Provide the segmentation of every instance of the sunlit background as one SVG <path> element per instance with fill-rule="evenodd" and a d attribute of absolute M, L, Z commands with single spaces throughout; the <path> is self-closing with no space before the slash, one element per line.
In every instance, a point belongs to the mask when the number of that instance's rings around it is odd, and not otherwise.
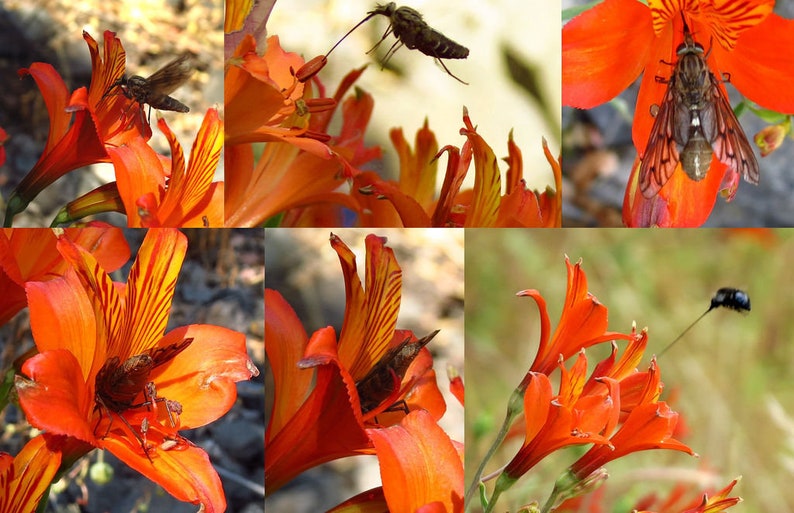
<path fill-rule="evenodd" d="M 659 231 L 566 229 L 549 231 L 493 230 L 468 230 L 466 234 L 466 459 L 467 483 L 503 419 L 507 398 L 531 365 L 539 343 L 539 314 L 531 298 L 517 298 L 515 292 L 531 288 L 539 290 L 547 302 L 552 330 L 557 326 L 566 290 L 565 254 L 575 263 L 581 257 L 591 293 L 609 309 L 609 330 L 630 333 L 632 322 L 649 329 L 649 345 L 641 367 L 646 368 L 652 354 L 657 354 L 709 307 L 712 295 L 721 287 L 736 287 L 748 292 L 753 310 L 747 315 L 717 308 L 706 316 L 658 361 L 665 388 L 662 400 L 671 400 L 690 433 L 681 439 L 700 455 L 699 460 L 674 451 L 652 451 L 630 455 L 607 465 L 610 477 L 606 482 L 607 511 L 631 511 L 638 498 L 655 491 L 663 495 L 677 482 L 718 491 L 739 475 L 744 476 L 732 494 L 745 498 L 736 511 L 794 511 L 794 491 L 789 483 L 794 465 L 794 393 L 791 367 L 794 363 L 794 300 L 791 293 L 794 278 L 789 266 L 794 257 L 794 233 L 790 231 L 694 230 Z M 535 499 L 543 505 L 556 479 L 585 450 L 581 447 L 555 453 L 519 480 L 496 510 L 511 511 Z M 508 462 L 522 442 L 517 439 L 510 449 L 498 455 L 488 472 Z M 608 354 L 608 346 L 587 349 L 590 367 Z"/>

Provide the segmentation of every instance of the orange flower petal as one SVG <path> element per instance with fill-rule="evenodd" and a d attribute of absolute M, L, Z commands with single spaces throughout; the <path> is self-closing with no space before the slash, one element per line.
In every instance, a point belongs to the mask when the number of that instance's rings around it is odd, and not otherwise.
<path fill-rule="evenodd" d="M 21 405 L 29 422 L 37 428 L 52 433 L 70 436 L 97 446 L 97 440 L 94 435 L 94 427 L 86 420 L 91 418 L 94 406 L 93 393 L 93 386 L 87 384 L 77 360 L 71 352 L 60 349 L 40 353 L 28 359 L 22 367 L 22 372 L 34 381 L 29 381 L 19 376 L 16 379 L 16 387 Z"/>
<path fill-rule="evenodd" d="M 749 99 L 769 109 L 785 113 L 794 112 L 794 93 L 789 85 L 794 81 L 794 53 L 783 51 L 775 51 L 776 48 L 794 48 L 794 20 L 785 19 L 772 13 L 760 23 L 742 33 L 733 51 L 723 51 L 719 45 L 714 46 L 715 59 L 719 63 L 721 72 L 730 72 L 730 82 Z"/>
<path fill-rule="evenodd" d="M 177 230 L 169 229 L 149 230 L 140 248 L 136 259 L 132 266 L 127 284 L 127 297 L 125 325 L 123 327 L 123 338 L 129 346 L 130 355 L 140 354 L 153 347 L 165 331 L 175 286 L 187 248 L 187 238 Z"/>
<path fill-rule="evenodd" d="M 99 332 L 96 321 L 94 308 L 76 277 L 72 272 L 65 277 L 45 282 L 29 282 L 26 286 L 30 316 L 31 327 L 39 351 L 43 353 L 55 350 L 65 349 L 75 358 L 83 372 L 80 379 L 84 382 L 89 380 L 94 361 L 105 360 L 105 348 L 96 343 Z"/>
<path fill-rule="evenodd" d="M 443 511 L 461 511 L 463 507 L 463 491 L 464 481 L 462 460 L 448 436 L 425 411 L 418 410 L 406 416 L 400 424 L 384 429 L 373 429 L 368 431 L 376 450 L 380 465 L 384 493 L 391 511 L 414 511 L 429 504 L 438 503 L 444 507 Z"/>
<path fill-rule="evenodd" d="M 592 108 L 614 98 L 640 75 L 647 60 L 646 54 L 653 38 L 651 13 L 647 6 L 635 0 L 606 0 L 572 19 L 562 29 L 562 99 L 564 105 L 580 108 Z"/>
<path fill-rule="evenodd" d="M 474 157 L 475 177 L 473 195 L 473 200 L 468 210 L 465 223 L 465 227 L 488 227 L 495 224 L 499 211 L 501 188 L 501 177 L 496 158 L 494 152 L 481 136 L 471 129 L 462 129 L 461 133 L 467 137 L 471 145 Z"/>
<path fill-rule="evenodd" d="M 297 367 L 298 361 L 303 357 L 308 338 L 303 326 L 292 308 L 277 291 L 265 289 L 265 347 L 273 376 L 275 387 L 274 409 L 271 413 L 268 429 L 278 433 L 302 404 L 310 388 L 313 374 Z M 335 343 L 337 337 L 329 335 Z"/>
<path fill-rule="evenodd" d="M 355 380 L 361 379 L 386 352 L 392 344 L 400 305 L 402 278 L 402 272 L 391 248 L 385 246 L 386 240 L 371 234 L 366 237 L 365 289 L 358 276 L 355 256 L 339 237 L 332 234 L 330 243 L 339 256 L 345 281 L 346 301 L 342 331 L 339 338 L 339 356 Z"/>
<path fill-rule="evenodd" d="M 151 463 L 143 453 L 137 440 L 117 437 L 107 437 L 103 442 L 104 447 L 129 466 L 160 485 L 169 493 L 179 500 L 203 505 L 206 512 L 223 512 L 226 508 L 226 500 L 218 474 L 212 466 L 208 456 L 204 450 L 185 441 L 179 446 L 169 450 L 154 450 Z M 153 445 L 166 442 L 151 431 Z"/>
<path fill-rule="evenodd" d="M 169 332 L 156 346 L 165 347 L 188 338 L 193 338 L 193 342 L 170 362 L 154 370 L 150 375 L 150 380 L 156 382 L 158 396 L 177 401 L 182 405 L 182 412 L 179 416 L 181 429 L 190 429 L 202 426 L 212 422 L 224 415 L 233 405 L 237 397 L 236 382 L 246 380 L 258 373 L 246 353 L 245 335 L 229 329 L 213 325 L 192 325 Z"/>
<path fill-rule="evenodd" d="M 125 146 L 107 148 L 114 166 L 118 190 L 125 207 L 130 227 L 142 227 L 141 217 L 138 211 L 137 201 L 143 196 L 150 193 L 156 193 L 157 198 L 165 187 L 165 180 L 166 176 L 160 156 L 141 138 L 135 138 Z"/>
<path fill-rule="evenodd" d="M 279 432 L 266 432 L 265 484 L 266 490 L 271 493 L 305 470 L 321 463 L 356 454 L 371 453 L 371 443 L 361 426 L 361 413 L 354 411 L 349 392 L 354 386 L 349 376 L 339 365 L 338 359 L 334 358 L 327 364 L 320 364 L 317 368 L 314 388 L 300 408 Z M 334 338 L 331 328 L 314 333 L 309 344 L 311 346 L 316 337 Z"/>
<path fill-rule="evenodd" d="M 42 497 L 49 487 L 61 463 L 61 453 L 58 449 L 53 437 L 49 435 L 39 435 L 29 441 L 15 457 L 0 452 L 0 511 L 4 512 L 25 513 L 34 513 Z"/>

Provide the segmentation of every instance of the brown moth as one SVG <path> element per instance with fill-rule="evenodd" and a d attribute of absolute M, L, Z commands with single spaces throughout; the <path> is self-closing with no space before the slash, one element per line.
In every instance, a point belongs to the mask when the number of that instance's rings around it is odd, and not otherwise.
<path fill-rule="evenodd" d="M 759 166 L 751 147 L 720 85 L 720 80 L 710 71 L 707 61 L 708 54 L 700 44 L 695 42 L 684 20 L 684 41 L 677 49 L 677 58 L 670 78 L 655 77 L 658 82 L 668 83 L 661 105 L 651 107 L 655 119 L 640 166 L 639 187 L 646 199 L 655 196 L 671 177 L 679 160 L 683 169 L 692 180 L 699 181 L 706 176 L 712 161 L 712 155 L 716 154 L 719 160 L 743 176 L 745 181 L 756 185 L 759 180 Z"/>
<path fill-rule="evenodd" d="M 170 361 L 192 343 L 193 338 L 187 338 L 179 342 L 163 347 L 154 348 L 146 353 L 132 356 L 122 363 L 117 355 L 108 359 L 97 374 L 95 381 L 95 410 L 99 410 L 100 416 L 105 413 L 111 420 L 114 412 L 138 439 L 145 453 L 149 457 L 148 449 L 144 441 L 121 414 L 128 410 L 143 407 L 154 407 L 158 404 L 164 404 L 172 427 L 176 424 L 174 415 L 179 415 L 182 410 L 181 404 L 158 396 L 153 382 L 149 380 L 150 373 L 158 367 Z M 149 426 L 149 421 L 145 419 L 141 427 L 142 435 L 144 439 Z M 143 392 L 144 402 L 136 403 L 136 399 Z M 111 427 L 109 423 L 105 437 L 109 432 Z"/>
<path fill-rule="evenodd" d="M 334 45 L 325 56 L 326 57 L 351 33 L 368 20 L 377 15 L 384 15 L 390 19 L 390 24 L 379 41 L 366 53 L 368 54 L 375 50 L 390 34 L 394 34 L 396 41 L 389 49 L 381 62 L 383 67 L 401 46 L 405 46 L 410 49 L 416 49 L 424 54 L 435 58 L 449 75 L 464 84 L 468 84 L 454 75 L 447 67 L 441 59 L 466 59 L 470 53 L 468 49 L 429 26 L 418 11 L 408 7 L 397 7 L 393 1 L 384 5 L 378 4 L 373 10 L 368 12 L 366 17 L 357 24 Z"/>
<path fill-rule="evenodd" d="M 376 408 L 393 393 L 397 390 L 408 368 L 424 346 L 432 340 L 439 331 L 439 329 L 416 341 L 411 342 L 410 337 L 387 351 L 369 372 L 355 384 L 359 396 L 362 412 L 364 414 Z"/>
<path fill-rule="evenodd" d="M 193 60 L 190 54 L 183 53 L 150 76 L 146 78 L 135 75 L 128 77 L 124 76 L 113 83 L 103 97 L 108 96 L 114 89 L 119 88 L 125 97 L 138 103 L 142 113 L 144 104 L 149 104 L 149 120 L 152 108 L 184 113 L 189 112 L 189 108 L 179 101 L 169 95 L 189 79 L 195 70 Z"/>

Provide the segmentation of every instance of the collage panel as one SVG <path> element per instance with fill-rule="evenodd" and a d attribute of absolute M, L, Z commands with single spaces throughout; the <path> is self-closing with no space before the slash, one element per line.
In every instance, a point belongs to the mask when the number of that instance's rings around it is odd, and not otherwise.
<path fill-rule="evenodd" d="M 220 160 L 223 146 L 223 9 L 221 1 L 188 2 L 120 0 L 111 2 L 50 0 L 23 1 L 11 0 L 0 4 L 0 45 L 4 50 L 0 65 L 0 187 L 3 227 L 54 227 L 94 221 L 129 227 L 223 227 L 223 166 Z"/>
<path fill-rule="evenodd" d="M 794 44 L 794 3 L 757 0 L 742 2 L 683 0 L 672 2 L 641 2 L 634 0 L 609 0 L 594 3 L 566 0 L 563 4 L 562 54 L 563 142 L 566 184 L 565 226 L 576 227 L 785 227 L 794 225 L 794 211 L 789 200 L 792 184 L 789 171 L 794 149 L 790 143 L 791 115 L 794 111 L 794 93 L 788 85 L 794 78 L 794 53 L 784 50 Z M 782 51 L 767 52 L 771 45 Z"/>
<path fill-rule="evenodd" d="M 794 502 L 788 476 L 791 472 L 792 380 L 792 297 L 786 293 L 794 278 L 788 266 L 794 250 L 794 232 L 787 230 L 677 230 L 673 231 L 564 229 L 560 230 L 468 230 L 466 234 L 466 490 L 482 480 L 493 511 L 721 511 L 743 500 L 735 511 L 788 511 Z M 481 511 L 479 494 L 467 495 L 469 511 Z M 514 412 L 513 422 L 504 427 L 506 411 Z"/>
<path fill-rule="evenodd" d="M 559 154 L 560 73 L 559 2 L 504 0 L 486 2 L 445 0 L 379 4 L 368 0 L 309 0 L 257 3 L 250 10 L 244 1 L 227 1 L 226 34 L 226 225 L 234 226 L 301 227 L 537 227 L 560 226 L 562 193 Z"/>
<path fill-rule="evenodd" d="M 263 511 L 264 364 L 263 325 L 264 234 L 262 230 L 207 230 L 86 228 L 61 231 L 34 229 L 0 230 L 0 281 L 3 291 L 0 310 L 0 368 L 4 369 L 0 392 L 0 512 L 45 511 L 123 512 L 136 511 Z"/>
<path fill-rule="evenodd" d="M 338 511 L 413 511 L 432 502 L 443 511 L 463 511 L 463 230 L 373 230 L 267 229 L 266 238 L 265 346 L 268 363 L 266 367 L 265 509 L 269 512 Z"/>

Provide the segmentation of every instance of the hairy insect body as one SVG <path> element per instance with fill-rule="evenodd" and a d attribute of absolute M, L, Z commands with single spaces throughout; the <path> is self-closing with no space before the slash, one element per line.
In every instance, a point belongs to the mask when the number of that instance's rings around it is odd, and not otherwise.
<path fill-rule="evenodd" d="M 444 63 L 442 59 L 463 59 L 468 57 L 469 50 L 429 26 L 418 11 L 408 7 L 397 7 L 394 1 L 384 5 L 379 4 L 372 10 L 368 12 L 367 16 L 346 33 L 326 54 L 324 58 L 316 61 L 323 64 L 314 66 L 312 70 L 300 70 L 298 76 L 300 81 L 305 82 L 325 65 L 326 59 L 343 40 L 360 26 L 376 15 L 383 15 L 389 18 L 390 22 L 389 26 L 379 41 L 367 53 L 374 51 L 390 34 L 394 34 L 397 40 L 389 49 L 381 61 L 384 66 L 398 49 L 403 45 L 411 49 L 416 49 L 424 54 L 435 58 L 449 75 L 463 84 L 467 84 L 451 73 Z"/>
<path fill-rule="evenodd" d="M 189 338 L 165 347 L 155 348 L 146 353 L 132 356 L 122 362 L 118 356 L 110 357 L 98 372 L 95 381 L 95 411 L 99 411 L 101 420 L 102 415 L 107 415 L 112 424 L 111 412 L 116 414 L 139 441 L 147 458 L 151 460 L 146 442 L 146 436 L 151 424 L 147 418 L 143 419 L 140 427 L 141 437 L 137 434 L 128 421 L 122 414 L 128 410 L 145 407 L 157 410 L 157 404 L 163 404 L 172 427 L 176 425 L 175 417 L 181 414 L 183 408 L 179 402 L 157 396 L 155 385 L 150 379 L 151 371 L 168 362 L 190 345 L 194 339 Z M 108 424 L 104 437 L 110 432 L 111 425 Z M 143 395 L 143 401 L 136 403 L 137 397 Z"/>
<path fill-rule="evenodd" d="M 640 171 L 640 189 L 645 197 L 650 198 L 657 194 L 669 179 L 680 161 L 682 168 L 692 180 L 699 181 L 706 176 L 715 152 L 719 160 L 738 172 L 750 183 L 757 184 L 759 177 L 759 167 L 749 143 L 720 85 L 720 80 L 710 71 L 703 46 L 695 42 L 685 22 L 684 27 L 684 41 L 677 49 L 677 59 L 671 77 L 667 80 L 656 76 L 657 81 L 669 84 L 662 102 L 659 107 L 642 160 Z"/>
<path fill-rule="evenodd" d="M 114 89 L 119 88 L 125 97 L 138 103 L 142 113 L 144 104 L 150 105 L 149 114 L 151 113 L 151 108 L 184 113 L 189 112 L 189 107 L 169 95 L 189 79 L 195 70 L 191 56 L 185 53 L 170 62 L 150 76 L 146 78 L 136 75 L 120 78 L 113 83 L 103 97 L 108 96 Z"/>
<path fill-rule="evenodd" d="M 389 350 L 365 376 L 355 384 L 357 389 L 361 405 L 362 413 L 366 413 L 376 408 L 393 393 L 399 388 L 402 380 L 409 367 L 424 346 L 431 341 L 438 332 L 438 330 L 414 342 L 407 339 Z"/>
<path fill-rule="evenodd" d="M 391 19 L 391 30 L 401 43 L 410 49 L 416 49 L 425 54 L 434 58 L 461 59 L 468 58 L 469 50 L 430 27 L 423 19 L 422 15 L 417 11 L 408 7 L 401 7 L 397 8 L 394 2 L 384 5 L 379 5 L 368 14 L 383 14 Z"/>

